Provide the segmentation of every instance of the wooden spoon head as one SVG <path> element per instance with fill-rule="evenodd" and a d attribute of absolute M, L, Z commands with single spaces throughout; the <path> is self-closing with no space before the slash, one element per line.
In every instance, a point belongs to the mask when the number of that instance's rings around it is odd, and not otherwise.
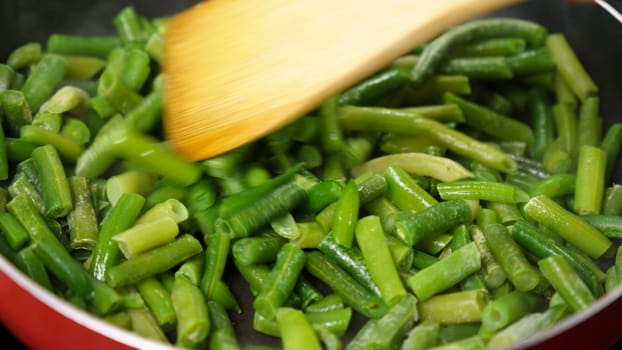
<path fill-rule="evenodd" d="M 164 122 L 165 136 L 176 151 L 191 160 L 206 159 L 262 137 L 316 108 L 321 102 L 387 65 L 394 59 L 455 24 L 518 0 L 446 0 L 442 2 L 426 0 L 296 0 L 212 0 L 198 5 L 176 16 L 168 25 L 163 67 L 167 78 L 165 86 Z"/>

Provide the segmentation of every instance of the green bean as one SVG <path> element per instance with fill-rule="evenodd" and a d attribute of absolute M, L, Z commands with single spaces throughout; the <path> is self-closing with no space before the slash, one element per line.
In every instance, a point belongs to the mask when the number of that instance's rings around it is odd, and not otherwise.
<path fill-rule="evenodd" d="M 417 184 L 410 175 L 397 165 L 393 164 L 388 166 L 384 173 L 387 184 L 387 191 L 385 195 L 395 206 L 402 210 L 406 210 L 421 211 L 438 203 L 439 202 Z"/>
<path fill-rule="evenodd" d="M 378 287 L 374 281 L 365 262 L 364 258 L 360 250 L 356 247 L 351 247 L 349 248 L 338 244 L 334 239 L 332 233 L 326 235 L 320 242 L 317 247 L 322 253 L 332 259 L 337 265 L 348 273 L 359 283 L 370 291 L 379 296 L 381 295 Z"/>
<path fill-rule="evenodd" d="M 4 64 L 0 64 L 0 94 L 5 91 L 11 89 L 11 86 L 16 73 L 9 65 Z"/>
<path fill-rule="evenodd" d="M 240 347 L 236 338 L 231 321 L 224 307 L 216 301 L 208 301 L 207 304 L 211 328 L 209 338 L 209 345 L 211 349 L 218 350 L 226 350 L 224 349 L 232 350 L 239 349 Z"/>
<path fill-rule="evenodd" d="M 474 243 L 470 243 L 453 252 L 453 253 L 408 278 L 408 284 L 420 301 L 424 301 L 436 294 L 443 291 L 459 282 L 471 274 L 479 270 L 481 266 L 479 253 Z"/>
<path fill-rule="evenodd" d="M 195 347 L 201 344 L 207 337 L 211 328 L 211 324 L 208 312 L 208 308 L 203 294 L 199 288 L 183 276 L 175 277 L 175 283 L 171 297 L 171 301 L 174 308 L 177 320 L 177 332 L 176 344 L 185 347 Z"/>
<path fill-rule="evenodd" d="M 504 79 L 508 79 L 514 76 L 512 69 L 505 57 L 495 56 L 491 56 L 489 57 L 463 57 L 451 58 L 443 62 L 438 68 L 438 73 L 453 75 L 462 75 L 466 76 L 470 79 L 489 80 Z"/>
<path fill-rule="evenodd" d="M 354 180 L 350 180 L 346 185 L 340 198 L 338 199 L 332 224 L 332 233 L 336 243 L 351 248 L 354 235 L 354 231 L 359 211 L 359 198 L 357 189 Z"/>
<path fill-rule="evenodd" d="M 36 253 L 36 249 L 35 245 L 29 245 L 19 250 L 15 256 L 14 261 L 17 267 L 24 272 L 37 283 L 50 291 L 53 291 L 53 287 L 44 264 Z"/>
<path fill-rule="evenodd" d="M 390 233 L 411 246 L 428 237 L 432 237 L 461 224 L 471 222 L 473 218 L 472 209 L 465 200 L 453 200 L 438 203 L 419 212 L 405 211 L 397 213 L 394 229 Z"/>
<path fill-rule="evenodd" d="M 25 96 L 21 91 L 13 90 L 6 90 L 0 94 L 0 101 L 4 116 L 6 119 L 6 127 L 9 135 L 19 135 L 20 128 L 24 125 L 31 124 L 32 122 L 32 115 L 31 110 Z"/>
<path fill-rule="evenodd" d="M 15 70 L 26 68 L 32 65 L 37 63 L 41 58 L 42 54 L 41 44 L 37 42 L 30 42 L 18 47 L 11 52 L 8 57 L 6 62 L 8 66 L 9 66 Z"/>
<path fill-rule="evenodd" d="M 506 273 L 507 277 L 518 291 L 529 291 L 534 289 L 540 281 L 540 277 L 536 269 L 530 265 L 517 243 L 514 242 L 506 228 L 500 224 L 483 226 L 483 231 L 488 245 L 495 258 L 500 264 Z"/>
<path fill-rule="evenodd" d="M 4 142 L 6 147 L 8 162 L 20 162 L 30 157 L 32 152 L 37 146 L 20 138 L 5 137 Z"/>
<path fill-rule="evenodd" d="M 596 93 L 598 89 L 580 62 L 575 53 L 568 43 L 564 35 L 560 33 L 555 33 L 549 35 L 546 39 L 546 46 L 549 51 L 559 73 L 565 82 L 571 89 L 577 97 L 583 101 L 589 96 Z"/>
<path fill-rule="evenodd" d="M 179 276 L 183 276 L 187 278 L 191 282 L 196 285 L 199 285 L 202 276 L 204 271 L 205 259 L 205 253 L 200 253 L 184 262 L 175 272 L 175 277 Z"/>
<path fill-rule="evenodd" d="M 337 181 L 331 180 L 329 181 L 322 181 L 313 186 L 308 192 L 307 200 L 305 207 L 311 212 L 317 212 L 325 208 L 326 206 L 335 201 L 340 197 L 343 191 L 343 188 Z"/>
<path fill-rule="evenodd" d="M 419 319 L 423 321 L 429 320 L 444 324 L 448 324 L 472 322 L 481 322 L 482 312 L 487 302 L 487 297 L 484 291 L 476 290 L 466 291 L 452 292 L 434 296 L 418 304 Z"/>
<path fill-rule="evenodd" d="M 576 174 L 558 173 L 560 174 L 554 174 L 547 178 L 537 183 L 531 187 L 530 192 L 531 196 L 545 195 L 551 198 L 574 194 L 576 186 Z"/>
<path fill-rule="evenodd" d="M 198 240 L 188 234 L 184 234 L 170 243 L 152 249 L 133 258 L 120 263 L 117 265 L 108 269 L 106 273 L 106 280 L 111 287 L 118 287 L 137 282 L 143 279 L 161 272 L 165 271 L 202 251 L 202 247 Z"/>
<path fill-rule="evenodd" d="M 496 38 L 478 41 L 464 46 L 456 50 L 454 54 L 460 56 L 509 56 L 518 54 L 524 50 L 526 46 L 526 40 L 519 37 L 508 37 L 506 38 Z"/>
<path fill-rule="evenodd" d="M 200 281 L 200 287 L 207 300 L 212 300 L 217 282 L 222 278 L 229 253 L 231 240 L 228 234 L 220 231 L 216 231 L 209 236 L 206 240 L 207 246 L 205 253 L 205 262 L 204 273 Z"/>
<path fill-rule="evenodd" d="M 570 243 L 580 249 L 593 258 L 597 258 L 604 254 L 611 246 L 611 241 L 579 217 L 571 213 L 549 198 L 541 195 L 541 196 L 532 197 L 524 206 L 524 211 L 527 216 L 539 222 L 557 233 Z"/>
<path fill-rule="evenodd" d="M 537 49 L 527 50 L 507 58 L 507 62 L 511 69 L 512 73 L 516 76 L 520 76 L 531 75 L 546 72 L 550 72 L 556 67 L 551 57 L 551 56 L 546 48 L 539 48 Z"/>
<path fill-rule="evenodd" d="M 46 103 L 45 108 L 46 111 L 51 113 L 60 114 L 74 110 L 77 112 L 81 112 L 88 108 L 88 102 L 89 96 L 85 91 L 79 88 L 71 86 L 65 86 L 54 93 Z"/>
<path fill-rule="evenodd" d="M 563 104 L 568 106 L 574 109 L 578 105 L 577 98 L 573 92 L 568 85 L 564 80 L 558 70 L 554 77 L 554 91 L 556 99 L 557 104 Z"/>
<path fill-rule="evenodd" d="M 218 225 L 227 232 L 231 233 L 235 237 L 245 237 L 274 218 L 283 214 L 305 200 L 307 191 L 292 178 L 298 170 L 297 166 L 287 172 L 260 186 L 246 190 L 223 200 L 220 211 L 220 216 L 218 220 Z"/>
<path fill-rule="evenodd" d="M 484 19 L 471 22 L 457 26 L 449 30 L 434 40 L 430 45 L 426 46 L 419 60 L 413 69 L 411 78 L 416 86 L 421 84 L 429 77 L 439 64 L 452 50 L 472 42 L 487 39 L 506 37 L 521 37 L 531 44 L 537 46 L 542 44 L 547 34 L 546 29 L 537 24 L 522 20 L 514 19 Z"/>
<path fill-rule="evenodd" d="M 600 213 L 603 199 L 606 167 L 606 153 L 598 147 L 584 145 L 580 147 L 576 174 L 576 189 L 574 195 L 574 203 L 573 208 L 574 212 L 580 215 Z"/>
<path fill-rule="evenodd" d="M 581 132 L 578 133 L 577 145 L 579 148 L 584 145 L 588 145 L 597 147 L 601 144 L 602 138 L 602 132 L 603 122 L 600 116 L 600 98 L 596 96 L 588 96 L 582 103 L 579 110 L 577 129 Z"/>
<path fill-rule="evenodd" d="M 378 288 L 383 299 L 388 306 L 392 307 L 401 299 L 406 295 L 406 291 L 399 277 L 383 232 L 379 217 L 373 216 L 368 216 L 359 220 L 355 228 L 356 240 L 361 249 L 362 254 L 367 267 L 372 278 Z"/>
<path fill-rule="evenodd" d="M 482 268 L 481 272 L 482 278 L 487 288 L 493 289 L 501 286 L 506 281 L 507 275 L 492 253 L 486 242 L 483 230 L 478 225 L 471 225 L 468 230 L 471 238 L 476 245 L 481 256 L 481 262 Z"/>
<path fill-rule="evenodd" d="M 622 219 L 617 215 L 610 215 L 602 214 L 600 215 L 586 215 L 580 216 L 588 223 L 596 228 L 606 236 L 610 238 L 622 238 Z"/>
<path fill-rule="evenodd" d="M 391 307 L 385 315 L 373 323 L 373 329 L 368 336 L 364 344 L 359 344 L 365 348 L 369 348 L 386 349 L 397 348 L 405 334 L 413 325 L 417 319 L 417 299 L 410 294 L 407 294 L 400 299 L 398 303 Z"/>
<path fill-rule="evenodd" d="M 486 337 L 493 334 L 497 331 L 514 322 L 525 315 L 536 311 L 543 306 L 544 300 L 537 294 L 530 292 L 525 292 L 515 291 L 489 302 L 484 308 L 482 312 L 482 326 L 479 331 L 480 336 Z"/>
<path fill-rule="evenodd" d="M 607 215 L 622 215 L 622 186 L 615 184 L 605 189 L 604 197 L 603 201 L 602 214 Z"/>
<path fill-rule="evenodd" d="M 142 49 L 133 47 L 133 48 L 128 49 L 127 57 L 127 61 L 125 62 L 121 76 L 123 80 L 130 89 L 134 91 L 140 91 L 144 84 L 150 73 L 150 59 L 147 53 Z"/>
<path fill-rule="evenodd" d="M 169 341 L 166 336 L 149 310 L 144 307 L 137 308 L 128 308 L 128 313 L 130 317 L 131 321 L 131 329 L 138 334 L 143 336 L 147 338 L 166 343 Z"/>
<path fill-rule="evenodd" d="M 138 130 L 145 132 L 149 131 L 158 123 L 162 109 L 162 99 L 160 91 L 155 90 L 146 96 L 142 101 L 125 114 L 125 119 Z"/>
<path fill-rule="evenodd" d="M 526 202 L 529 198 L 528 194 L 512 186 L 502 183 L 486 181 L 470 181 L 460 181 L 439 183 L 436 187 L 441 198 L 445 200 L 466 199 L 484 200 L 488 201 L 504 203 L 517 203 Z"/>
<path fill-rule="evenodd" d="M 68 178 L 73 204 L 72 209 L 67 216 L 67 224 L 69 228 L 70 238 L 70 247 L 73 249 L 83 249 L 92 250 L 95 245 L 99 230 L 96 213 L 92 205 L 91 196 L 88 180 L 82 177 L 73 176 Z"/>
<path fill-rule="evenodd" d="M 425 320 L 410 330 L 406 338 L 402 344 L 401 349 L 405 350 L 409 349 L 414 350 L 424 350 L 436 345 L 438 340 L 437 340 L 440 327 L 438 323 L 431 320 Z"/>
<path fill-rule="evenodd" d="M 381 298 L 369 291 L 355 280 L 335 263 L 323 254 L 319 252 L 307 252 L 305 268 L 310 273 L 325 283 L 336 293 L 343 299 L 346 304 L 367 317 L 374 318 L 380 317 L 386 313 L 388 308 Z"/>
<path fill-rule="evenodd" d="M 596 295 L 601 288 L 599 278 L 593 270 L 568 247 L 548 236 L 532 224 L 521 218 L 517 223 L 513 225 L 511 234 L 513 239 L 530 253 L 534 254 L 537 258 L 542 259 L 551 256 L 562 256 L 570 262 L 574 268 L 581 276 L 583 280 Z"/>
<path fill-rule="evenodd" d="M 201 173 L 197 165 L 187 162 L 152 138 L 138 133 L 118 119 L 111 122 L 105 130 L 101 131 L 91 144 L 79 157 L 76 164 L 76 175 L 94 178 L 102 174 L 118 158 L 131 160 L 145 169 L 160 175 L 172 182 L 187 186 L 197 181 Z"/>
<path fill-rule="evenodd" d="M 480 142 L 460 132 L 446 127 L 438 122 L 406 113 L 393 111 L 389 113 L 382 109 L 348 106 L 339 108 L 340 121 L 343 128 L 349 130 L 394 132 L 405 134 L 424 134 L 428 135 L 449 149 L 458 154 L 475 159 L 493 168 L 506 172 L 513 172 L 516 168 L 516 163 L 505 154 L 495 148 Z"/>
<path fill-rule="evenodd" d="M 461 109 L 457 105 L 449 104 L 439 104 L 437 105 L 428 105 L 402 108 L 403 111 L 418 113 L 427 118 L 432 119 L 443 122 L 464 122 L 464 117 Z"/>
<path fill-rule="evenodd" d="M 173 327 L 177 319 L 170 293 L 166 290 L 160 281 L 155 277 L 149 277 L 137 283 L 136 287 L 143 299 L 145 303 L 151 311 L 160 326 L 164 330 L 168 330 Z"/>
<path fill-rule="evenodd" d="M 499 222 L 505 225 L 510 225 L 516 222 L 522 215 L 517 205 L 504 203 L 490 202 L 487 207 L 494 210 L 498 216 Z"/>
<path fill-rule="evenodd" d="M 232 247 L 232 253 L 235 259 L 242 264 L 247 265 L 259 263 L 269 263 L 274 261 L 279 250 L 286 241 L 284 238 L 280 237 L 264 236 L 266 237 L 249 237 L 240 239 L 235 242 Z"/>
<path fill-rule="evenodd" d="M 563 305 L 557 305 L 541 313 L 533 313 L 525 316 L 516 322 L 497 333 L 488 343 L 488 346 L 493 349 L 497 349 L 526 339 L 543 330 L 548 329 L 566 315 L 566 307 Z"/>
<path fill-rule="evenodd" d="M 495 112 L 485 107 L 469 101 L 451 93 L 446 93 L 443 97 L 445 103 L 450 103 L 457 104 L 462 110 L 464 114 L 466 124 L 489 135 L 503 140 L 512 141 L 521 141 L 530 144 L 533 140 L 533 132 L 529 126 L 515 119 L 495 113 Z"/>
<path fill-rule="evenodd" d="M 141 195 L 128 193 L 121 196 L 119 200 L 108 213 L 101 223 L 98 238 L 93 249 L 90 270 L 91 274 L 98 280 L 103 280 L 107 272 L 110 268 L 118 263 L 120 250 L 116 242 L 112 240 L 113 236 L 125 230 L 133 225 L 141 210 L 145 200 Z"/>
<path fill-rule="evenodd" d="M 301 272 L 304 267 L 305 261 L 305 254 L 301 249 L 290 243 L 287 243 L 280 248 L 275 265 L 264 282 L 253 304 L 254 309 L 265 317 L 271 319 L 278 315 L 277 311 L 279 307 L 283 306 L 288 297 L 292 291 Z"/>
<path fill-rule="evenodd" d="M 0 211 L 0 230 L 6 239 L 11 248 L 16 251 L 23 247 L 30 239 L 27 231 L 17 219 L 16 217 L 11 214 L 4 211 Z"/>
<path fill-rule="evenodd" d="M 64 76 L 65 79 L 86 82 L 94 78 L 105 66 L 105 61 L 97 57 L 77 55 L 63 55 L 68 62 L 68 66 Z"/>
<path fill-rule="evenodd" d="M 398 270 L 402 272 L 409 271 L 413 265 L 414 257 L 414 250 L 409 246 L 405 244 L 401 241 L 389 235 L 385 235 L 385 238 L 394 262 Z"/>
<path fill-rule="evenodd" d="M 26 174 L 22 173 L 18 173 L 12 180 L 7 189 L 11 197 L 15 197 L 21 194 L 25 195 L 30 198 L 30 199 L 40 213 L 45 213 L 45 206 L 43 200 L 36 187 L 28 178 Z"/>
<path fill-rule="evenodd" d="M 404 89 L 404 99 L 403 104 L 412 105 L 424 103 L 439 103 L 442 97 L 445 92 L 451 92 L 457 94 L 471 94 L 471 86 L 468 77 L 461 75 L 433 75 L 419 87 L 413 89 L 412 87 L 408 86 Z"/>
<path fill-rule="evenodd" d="M 75 163 L 83 150 L 82 146 L 73 140 L 59 134 L 31 125 L 23 125 L 20 130 L 20 138 L 25 141 L 33 144 L 42 146 L 48 144 L 52 145 L 63 159 L 71 163 Z"/>
<path fill-rule="evenodd" d="M 56 277 L 76 293 L 83 297 L 87 297 L 91 295 L 92 291 L 91 283 L 86 272 L 80 263 L 73 259 L 69 253 L 48 227 L 37 209 L 32 202 L 26 195 L 22 194 L 15 197 L 7 204 L 7 208 L 11 214 L 15 216 L 22 225 L 26 228 L 31 240 L 35 245 L 36 253 L 50 271 Z"/>
<path fill-rule="evenodd" d="M 48 37 L 48 39 L 46 47 L 48 52 L 60 54 L 93 56 L 101 58 L 106 58 L 111 50 L 119 46 L 120 45 L 118 37 L 114 36 L 89 36 L 58 34 L 53 34 Z"/>
<path fill-rule="evenodd" d="M 459 163 L 448 158 L 429 155 L 424 153 L 414 152 L 408 152 L 374 158 L 352 169 L 351 173 L 355 176 L 362 174 L 369 171 L 376 173 L 385 172 L 389 166 L 393 164 L 398 166 L 409 174 L 423 176 L 429 176 L 444 182 L 453 181 L 471 177 L 473 174 Z"/>
<path fill-rule="evenodd" d="M 392 67 L 372 77 L 361 82 L 345 91 L 339 96 L 338 101 L 339 105 L 369 105 L 375 102 L 381 97 L 396 91 L 408 82 L 408 72 L 404 69 Z"/>
<path fill-rule="evenodd" d="M 40 107 L 51 95 L 64 76 L 68 64 L 65 58 L 55 54 L 48 53 L 43 55 L 40 61 L 35 65 L 25 81 L 21 89 L 32 111 L 38 111 Z"/>
<path fill-rule="evenodd" d="M 284 308 L 280 308 L 276 314 L 276 318 L 279 326 L 284 350 L 290 350 L 303 348 L 308 349 L 322 349 L 318 338 L 309 322 L 301 311 L 291 308 L 286 307 Z"/>
<path fill-rule="evenodd" d="M 553 256 L 537 261 L 542 272 L 547 279 L 568 304 L 572 310 L 577 311 L 581 310 L 585 308 L 594 301 L 594 297 L 588 288 L 567 260 L 561 256 Z"/>
<path fill-rule="evenodd" d="M 122 79 L 114 75 L 108 71 L 104 71 L 99 80 L 98 91 L 97 89 L 98 95 L 104 98 L 110 102 L 114 108 L 124 114 L 129 113 L 134 108 L 142 103 L 143 97 L 136 93 L 129 87 L 126 84 Z"/>
<path fill-rule="evenodd" d="M 37 175 L 41 182 L 42 195 L 45 205 L 45 212 L 47 216 L 55 218 L 67 215 L 73 208 L 71 189 L 58 153 L 54 147 L 49 145 L 36 148 L 32 153 L 32 157 Z"/>
<path fill-rule="evenodd" d="M 322 104 L 320 108 L 319 119 L 321 134 L 321 144 L 324 150 L 329 153 L 340 152 L 344 146 L 344 136 L 339 123 L 337 111 L 338 101 L 338 97 L 332 97 Z"/>
<path fill-rule="evenodd" d="M 548 147 L 553 141 L 554 138 L 553 117 L 551 109 L 547 101 L 546 95 L 542 89 L 530 89 L 528 97 L 528 108 L 531 118 L 531 122 L 533 134 L 533 143 L 531 146 L 531 150 L 535 158 L 540 159 Z"/>

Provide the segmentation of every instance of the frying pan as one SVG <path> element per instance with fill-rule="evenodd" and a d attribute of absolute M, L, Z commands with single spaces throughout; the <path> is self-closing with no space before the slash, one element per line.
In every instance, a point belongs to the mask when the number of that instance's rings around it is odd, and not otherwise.
<path fill-rule="evenodd" d="M 28 347 L 34 349 L 172 349 L 113 326 L 75 307 L 37 285 L 0 255 L 0 321 Z M 519 17 L 539 22 L 554 32 L 563 32 L 599 87 L 602 106 L 601 110 L 607 127 L 614 122 L 622 120 L 622 25 L 599 6 L 574 4 L 564 1 L 534 0 L 498 12 L 492 15 Z M 5 61 L 9 52 L 17 46 L 29 41 L 44 42 L 50 33 L 99 34 L 113 33 L 112 18 L 123 6 L 133 5 L 139 13 L 152 17 L 170 14 L 183 10 L 197 1 L 187 0 L 166 1 L 144 0 L 126 1 L 114 0 L 102 1 L 60 0 L 41 1 L 35 0 L 0 0 L 0 60 Z M 555 349 L 559 348 L 580 349 L 607 349 L 622 337 L 622 287 L 621 285 L 585 310 L 564 320 L 551 329 L 509 348 L 512 349 Z M 245 313 L 232 316 L 240 344 L 264 344 L 279 345 L 278 340 L 252 331 L 251 299 L 247 288 L 241 279 L 232 278 L 227 281 L 239 299 Z M 365 320 L 355 315 L 353 320 L 352 330 Z M 622 182 L 622 170 L 619 165 L 614 178 Z M 352 337 L 353 330 L 346 337 Z"/>

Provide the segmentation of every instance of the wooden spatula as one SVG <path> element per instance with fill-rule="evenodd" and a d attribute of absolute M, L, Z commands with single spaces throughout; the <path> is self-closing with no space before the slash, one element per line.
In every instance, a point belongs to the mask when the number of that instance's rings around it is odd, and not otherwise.
<path fill-rule="evenodd" d="M 317 107 L 321 102 L 374 72 L 451 26 L 471 18 L 514 3 L 519 0 L 210 0 L 202 3 L 176 16 L 168 26 L 164 66 L 167 77 L 166 101 L 164 108 L 164 126 L 167 139 L 176 151 L 191 160 L 205 159 L 266 135 Z"/>

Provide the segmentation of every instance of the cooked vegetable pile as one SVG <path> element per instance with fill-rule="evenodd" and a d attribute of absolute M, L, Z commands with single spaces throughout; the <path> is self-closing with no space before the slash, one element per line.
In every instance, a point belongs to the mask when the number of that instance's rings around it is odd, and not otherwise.
<path fill-rule="evenodd" d="M 269 136 L 212 159 L 191 164 L 172 152 L 161 138 L 161 112 L 165 78 L 158 73 L 167 18 L 148 19 L 127 6 L 113 20 L 117 36 L 51 35 L 45 46 L 33 41 L 15 49 L 0 67 L 0 176 L 1 180 L 0 247 L 2 254 L 46 289 L 105 320 L 149 338 L 189 348 L 265 348 L 237 338 L 230 318 L 235 312 L 252 319 L 254 331 L 280 338 L 284 349 L 391 349 L 496 348 L 522 341 L 583 310 L 622 281 L 622 186 L 610 185 L 622 143 L 622 123 L 604 128 L 597 88 L 564 37 L 530 21 L 507 18 L 481 19 L 454 27 L 366 80 L 326 101 L 314 111 Z M 252 309 L 240 309 L 240 291 L 228 288 L 227 281 L 240 278 L 253 296 Z M 359 331 L 351 322 L 356 312 L 366 321 Z"/>

